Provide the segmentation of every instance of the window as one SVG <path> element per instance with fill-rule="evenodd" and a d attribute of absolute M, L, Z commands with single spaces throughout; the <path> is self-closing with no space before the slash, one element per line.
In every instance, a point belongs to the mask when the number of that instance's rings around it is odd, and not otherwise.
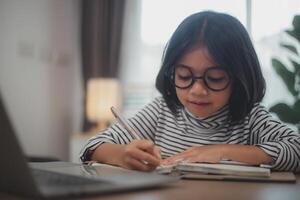
<path fill-rule="evenodd" d="M 266 0 L 262 1 L 258 0 L 252 0 L 252 14 L 251 18 L 252 24 L 252 32 L 253 40 L 262 68 L 266 82 L 267 86 L 266 93 L 263 103 L 268 107 L 273 105 L 279 102 L 283 102 L 292 103 L 293 98 L 292 97 L 287 90 L 284 84 L 280 78 L 275 72 L 271 64 L 271 59 L 274 57 L 278 57 L 286 61 L 284 62 L 288 64 L 286 51 L 279 47 L 279 43 L 287 39 L 283 31 L 292 27 L 292 21 L 295 14 L 300 14 L 300 0 Z"/>
<path fill-rule="evenodd" d="M 241 0 L 184 0 L 186 1 L 178 0 L 150 0 L 152 1 L 143 0 L 141 10 L 141 34 L 142 42 L 146 45 L 152 46 L 156 44 L 159 45 L 164 45 L 181 21 L 188 16 L 193 13 L 205 10 L 211 10 L 225 12 L 232 15 L 236 16 L 245 26 L 246 18 L 246 8 L 245 1 Z"/>

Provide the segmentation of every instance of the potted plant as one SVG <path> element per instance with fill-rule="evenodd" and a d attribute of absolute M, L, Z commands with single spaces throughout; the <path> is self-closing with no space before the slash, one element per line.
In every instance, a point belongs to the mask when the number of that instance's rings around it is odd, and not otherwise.
<path fill-rule="evenodd" d="M 293 29 L 285 31 L 288 35 L 296 39 L 294 43 L 281 43 L 280 46 L 284 48 L 294 56 L 288 58 L 294 69 L 291 70 L 277 58 L 272 58 L 272 66 L 285 84 L 288 90 L 293 97 L 294 100 L 292 106 L 282 102 L 272 106 L 269 110 L 272 112 L 276 113 L 279 118 L 284 122 L 296 125 L 300 132 L 300 54 L 299 50 L 300 42 L 300 15 L 296 15 L 293 19 Z M 298 49 L 296 48 L 298 44 Z"/>

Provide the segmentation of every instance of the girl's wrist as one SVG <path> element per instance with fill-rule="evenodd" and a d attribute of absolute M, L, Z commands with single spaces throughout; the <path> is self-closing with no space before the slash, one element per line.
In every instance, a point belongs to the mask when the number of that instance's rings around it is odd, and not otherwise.
<path fill-rule="evenodd" d="M 231 160 L 231 153 L 230 153 L 232 148 L 229 147 L 231 147 L 230 144 L 221 144 L 221 160 Z"/>
<path fill-rule="evenodd" d="M 96 149 L 93 156 L 94 156 L 94 160 L 96 160 L 102 163 L 106 163 L 108 164 L 120 166 L 123 164 L 122 159 L 122 158 L 124 154 L 124 149 L 125 145 L 114 144 L 110 143 L 103 143 Z"/>
<path fill-rule="evenodd" d="M 229 144 L 223 144 L 225 145 L 221 145 L 221 160 L 231 160 L 248 163 L 251 164 L 268 164 L 272 162 L 273 161 L 271 157 L 267 155 L 264 151 L 257 147 L 252 145 Z"/>
<path fill-rule="evenodd" d="M 116 155 L 112 156 L 111 157 L 110 163 L 114 165 L 120 166 L 124 166 L 124 162 L 123 160 L 124 156 L 125 152 L 124 154 L 125 149 L 125 145 L 117 145 L 116 148 L 117 148 L 115 152 L 115 154 Z"/>

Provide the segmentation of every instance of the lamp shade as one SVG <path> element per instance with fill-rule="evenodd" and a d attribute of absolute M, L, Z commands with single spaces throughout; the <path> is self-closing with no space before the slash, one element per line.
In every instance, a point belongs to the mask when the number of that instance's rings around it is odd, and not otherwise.
<path fill-rule="evenodd" d="M 93 78 L 88 81 L 87 90 L 87 105 L 86 103 L 87 118 L 92 122 L 110 122 L 115 118 L 111 112 L 110 107 L 112 106 L 120 108 L 121 104 L 121 91 L 120 84 L 118 79 L 110 78 Z"/>

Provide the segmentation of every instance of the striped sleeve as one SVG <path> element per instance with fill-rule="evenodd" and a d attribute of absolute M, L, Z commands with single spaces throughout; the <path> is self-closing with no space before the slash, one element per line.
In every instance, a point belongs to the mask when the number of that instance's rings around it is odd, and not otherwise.
<path fill-rule="evenodd" d="M 131 128 L 137 133 L 144 139 L 152 140 L 154 143 L 155 134 L 157 125 L 157 121 L 159 117 L 161 109 L 161 98 L 157 98 L 150 103 L 141 110 L 133 117 L 127 120 Z M 116 123 L 111 126 L 105 130 L 99 133 L 93 137 L 89 139 L 83 147 L 80 153 L 80 158 L 82 162 L 89 161 L 94 150 L 100 145 L 104 143 L 121 144 L 127 144 L 131 142 L 134 138 L 129 134 L 127 130 L 118 123 Z"/>
<path fill-rule="evenodd" d="M 273 158 L 272 168 L 275 170 L 285 171 L 289 171 L 300 172 L 300 134 L 290 128 L 278 120 L 274 119 L 268 111 L 261 105 L 257 105 L 251 112 L 250 124 L 251 134 L 251 143 L 259 147 L 263 150 L 270 156 Z"/>

